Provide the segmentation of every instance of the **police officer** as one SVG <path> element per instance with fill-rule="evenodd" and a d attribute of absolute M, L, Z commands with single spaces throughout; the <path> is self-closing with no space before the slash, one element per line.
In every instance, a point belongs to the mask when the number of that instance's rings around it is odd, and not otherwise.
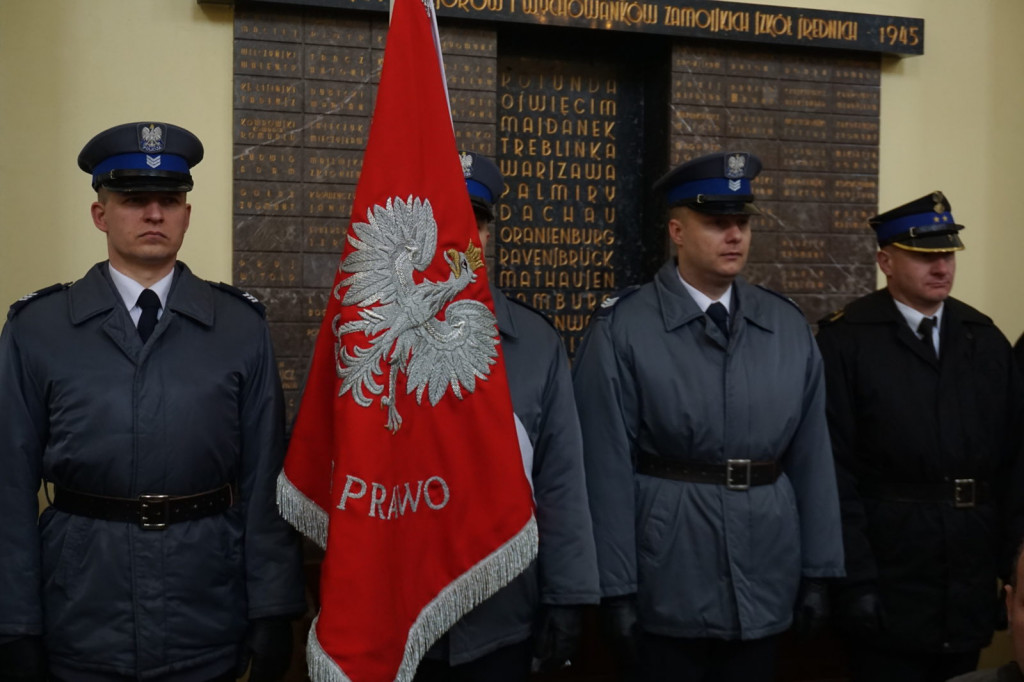
<path fill-rule="evenodd" d="M 519 436 L 526 436 L 524 463 L 531 477 L 539 537 L 539 558 L 523 574 L 457 622 L 421 663 L 414 682 L 518 682 L 527 678 L 531 670 L 554 671 L 569 663 L 580 639 L 583 605 L 598 602 L 596 560 L 583 471 L 582 444 L 567 357 L 557 332 L 542 315 L 504 296 L 492 283 L 491 291 Z M 494 206 L 505 188 L 502 175 L 493 161 L 477 153 L 459 154 L 482 242 L 485 246 L 495 217 Z"/>
<path fill-rule="evenodd" d="M 275 482 L 283 460 L 283 399 L 262 305 L 237 289 L 200 280 L 176 257 L 190 221 L 191 168 L 203 158 L 203 145 L 190 131 L 159 121 L 119 125 L 96 135 L 80 152 L 79 167 L 90 175 L 98 197 L 90 208 L 95 227 L 105 234 L 109 259 L 94 266 L 76 283 L 51 286 L 12 305 L 0 341 L 0 632 L 0 679 L 48 679 L 70 682 L 109 682 L 141 679 L 174 682 L 234 680 L 251 660 L 250 680 L 280 680 L 291 659 L 291 617 L 306 610 L 296 537 L 275 510 Z M 37 492 L 43 480 L 53 501 L 37 520 Z"/>
<path fill-rule="evenodd" d="M 853 302 L 820 323 L 818 341 L 826 366 L 829 420 L 840 483 L 847 576 L 836 600 L 836 614 L 850 645 L 854 681 L 938 682 L 976 668 L 980 649 L 990 641 L 997 606 L 996 575 L 1013 541 L 1006 537 L 999 507 L 1019 447 L 1020 389 L 1008 342 L 987 316 L 949 296 L 954 282 L 957 252 L 964 247 L 948 201 L 941 192 L 934 192 L 869 219 L 878 243 L 877 261 L 888 286 Z"/>
<path fill-rule="evenodd" d="M 574 366 L 574 381 L 584 438 L 585 468 L 596 537 L 605 623 L 627 655 L 637 637 L 638 671 L 641 680 L 750 681 L 773 679 L 778 634 L 790 627 L 797 606 L 802 626 L 811 629 L 824 619 L 822 579 L 841 575 L 843 561 L 834 473 L 825 418 L 823 368 L 809 325 L 794 303 L 769 290 L 748 284 L 741 276 L 751 241 L 751 215 L 757 213 L 750 183 L 762 168 L 759 158 L 743 151 L 701 156 L 671 170 L 654 185 L 669 205 L 667 229 L 677 255 L 660 269 L 653 281 L 606 300 L 591 319 Z"/>

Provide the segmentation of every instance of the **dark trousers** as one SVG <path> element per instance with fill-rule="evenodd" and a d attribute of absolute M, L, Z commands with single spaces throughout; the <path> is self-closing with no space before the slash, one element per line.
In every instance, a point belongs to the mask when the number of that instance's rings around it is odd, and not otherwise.
<path fill-rule="evenodd" d="M 529 677 L 532 649 L 531 642 L 527 641 L 507 646 L 463 664 L 453 666 L 444 661 L 424 659 L 419 666 L 412 682 L 522 682 Z"/>
<path fill-rule="evenodd" d="M 979 650 L 962 653 L 930 653 L 926 654 L 889 651 L 858 643 L 850 646 L 850 654 L 851 682 L 945 682 L 951 678 L 975 670 L 977 666 L 980 654 Z"/>
<path fill-rule="evenodd" d="M 755 640 L 744 641 L 734 640 L 676 638 L 643 633 L 640 638 L 638 649 L 638 682 L 769 682 L 774 679 L 778 647 L 778 637 L 774 636 Z"/>

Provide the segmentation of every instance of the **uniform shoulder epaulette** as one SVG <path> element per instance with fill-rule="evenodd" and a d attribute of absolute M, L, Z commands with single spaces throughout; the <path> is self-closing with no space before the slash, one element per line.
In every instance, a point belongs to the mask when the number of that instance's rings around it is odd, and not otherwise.
<path fill-rule="evenodd" d="M 70 286 L 70 283 L 58 283 L 28 294 L 20 298 L 11 305 L 8 312 L 8 319 L 12 318 L 21 310 L 31 303 L 44 297 L 57 292 L 62 291 Z"/>
<path fill-rule="evenodd" d="M 525 302 L 508 295 L 504 296 L 510 303 L 524 308 L 535 314 L 541 318 L 553 328 L 555 328 L 554 323 L 547 313 L 544 312 Z"/>
<path fill-rule="evenodd" d="M 210 284 L 215 287 L 245 301 L 258 311 L 262 317 L 266 317 L 266 307 L 260 302 L 258 298 L 247 292 L 238 288 L 223 282 L 212 282 L 211 280 Z"/>
<path fill-rule="evenodd" d="M 791 298 L 781 293 L 763 285 L 759 284 L 755 285 L 760 289 L 777 297 L 791 305 L 803 314 L 803 312 L 799 305 Z"/>
<path fill-rule="evenodd" d="M 819 327 L 826 326 L 837 321 L 845 315 L 845 308 L 841 308 L 832 312 L 820 319 L 817 323 Z"/>
<path fill-rule="evenodd" d="M 626 298 L 630 296 L 640 289 L 642 285 L 635 284 L 613 293 L 606 297 L 595 309 L 593 315 L 595 317 L 600 317 L 610 314 L 616 305 Z"/>

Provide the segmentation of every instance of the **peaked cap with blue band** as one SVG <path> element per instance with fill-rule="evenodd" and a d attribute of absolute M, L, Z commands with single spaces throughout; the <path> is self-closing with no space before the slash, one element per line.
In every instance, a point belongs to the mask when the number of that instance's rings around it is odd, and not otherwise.
<path fill-rule="evenodd" d="M 941 191 L 937 191 L 869 219 L 869 223 L 876 233 L 877 240 L 880 247 L 891 245 L 911 251 L 938 252 L 949 252 L 962 250 L 964 246 L 957 233 L 965 227 L 956 223 L 951 213 L 950 204 Z"/>
<path fill-rule="evenodd" d="M 761 160 L 756 156 L 747 152 L 718 152 L 687 161 L 671 170 L 654 183 L 654 190 L 663 195 L 669 207 L 685 206 L 702 213 L 721 215 L 758 214 L 758 209 L 754 205 L 754 197 L 751 187 L 751 180 L 756 177 L 762 168 Z"/>
<path fill-rule="evenodd" d="M 496 164 L 488 158 L 474 152 L 460 152 L 460 159 L 472 205 L 475 211 L 483 214 L 487 220 L 495 220 L 494 205 L 503 193 L 504 187 L 504 179 Z"/>
<path fill-rule="evenodd" d="M 92 175 L 92 187 L 97 190 L 102 186 L 117 192 L 150 191 L 188 192 L 194 187 L 190 169 L 202 160 L 204 151 L 200 140 L 189 131 L 174 125 L 158 122 L 137 122 L 119 125 L 99 133 L 84 146 L 78 157 L 78 165 L 84 171 Z"/>

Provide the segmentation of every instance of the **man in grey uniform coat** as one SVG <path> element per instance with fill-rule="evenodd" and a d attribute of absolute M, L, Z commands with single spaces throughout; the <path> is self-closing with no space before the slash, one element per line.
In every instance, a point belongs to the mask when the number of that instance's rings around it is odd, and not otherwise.
<path fill-rule="evenodd" d="M 77 682 L 203 682 L 235 680 L 251 658 L 250 681 L 268 682 L 282 678 L 291 660 L 291 618 L 306 609 L 296 537 L 276 511 L 275 482 L 283 460 L 283 397 L 262 307 L 228 285 L 213 285 L 194 276 L 176 257 L 191 217 L 186 195 L 193 185 L 190 168 L 202 158 L 202 145 L 192 133 L 173 125 L 149 122 L 120 125 L 97 135 L 83 148 L 78 165 L 92 176 L 98 199 L 90 208 L 95 226 L 105 233 L 109 258 L 73 284 L 52 286 L 13 305 L 0 339 L 0 651 L 0 679 Z M 53 502 L 38 516 L 37 492 L 43 479 Z"/>
<path fill-rule="evenodd" d="M 817 580 L 843 575 L 843 558 L 835 476 L 824 409 L 825 392 L 822 365 L 810 328 L 793 302 L 740 278 L 750 244 L 750 214 L 755 212 L 749 181 L 759 173 L 761 161 L 750 153 L 734 152 L 704 156 L 673 169 L 655 185 L 669 205 L 668 233 L 678 253 L 648 283 L 604 302 L 591 320 L 574 365 L 574 384 L 584 437 L 585 469 L 597 544 L 604 621 L 624 652 L 636 652 L 640 680 L 751 681 L 773 679 L 777 636 L 792 625 L 795 606 L 801 627 L 811 629 L 824 619 L 823 586 Z"/>
<path fill-rule="evenodd" d="M 558 670 L 571 659 L 580 639 L 582 606 L 599 602 L 596 557 L 583 473 L 582 444 L 567 356 L 556 330 L 540 314 L 507 298 L 492 285 L 491 291 L 517 426 L 532 447 L 532 459 L 524 459 L 533 487 L 539 535 L 538 560 L 519 577 L 457 622 L 421 664 L 414 682 L 513 682 L 527 679 L 532 668 L 541 671 Z M 496 164 L 482 155 L 465 153 L 461 155 L 467 185 L 483 243 L 486 248 L 496 203 L 505 185 Z"/>

